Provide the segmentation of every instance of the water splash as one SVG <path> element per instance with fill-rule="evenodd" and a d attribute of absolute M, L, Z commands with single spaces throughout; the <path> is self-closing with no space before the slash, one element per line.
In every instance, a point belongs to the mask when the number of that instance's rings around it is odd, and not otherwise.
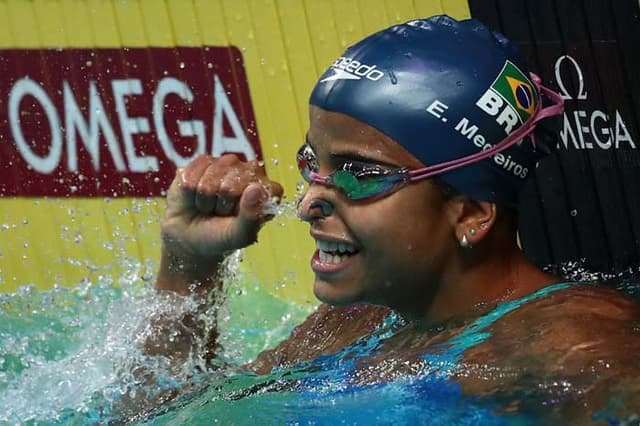
<path fill-rule="evenodd" d="M 577 261 L 570 261 L 544 267 L 543 270 L 560 277 L 568 281 L 573 281 L 596 282 L 603 285 L 615 288 L 640 300 L 640 267 L 630 267 L 624 270 L 612 272 L 595 271 L 586 266 L 586 260 L 582 259 Z"/>
<path fill-rule="evenodd" d="M 194 308 L 192 299 L 156 294 L 151 287 L 152 277 L 141 273 L 150 267 L 129 260 L 128 272 L 119 277 L 105 276 L 73 288 L 57 288 L 51 291 L 37 291 L 32 287 L 22 287 L 16 294 L 0 294 L 0 423 L 69 424 L 119 423 L 122 419 L 119 405 L 125 398 L 136 399 L 156 398 L 183 386 L 186 379 L 193 384 L 192 391 L 165 406 L 157 416 L 146 420 L 135 416 L 131 419 L 152 424 L 211 424 L 217 421 L 225 423 L 307 423 L 326 424 L 347 418 L 351 423 L 418 422 L 427 418 L 439 424 L 509 424 L 512 418 L 495 417 L 492 405 L 462 396 L 458 385 L 433 372 L 449 368 L 444 356 L 411 366 L 413 373 L 383 383 L 359 385 L 359 373 L 354 364 L 372 354 L 405 323 L 392 317 L 369 338 L 332 355 L 263 376 L 237 373 L 236 367 L 252 359 L 261 351 L 281 339 L 308 314 L 308 310 L 285 303 L 265 293 L 252 277 L 239 271 L 243 252 L 238 252 L 228 258 L 225 279 L 227 283 L 219 301 L 224 303 L 215 316 L 211 311 L 202 313 L 205 321 L 217 320 L 222 348 L 214 365 L 207 364 L 197 352 L 176 370 L 168 358 L 147 356 L 140 348 L 153 331 L 151 317 L 164 316 L 177 321 Z M 565 263 L 564 274 L 574 277 L 593 278 L 583 266 Z M 480 370 L 466 370 L 469 375 L 509 374 L 504 371 Z M 559 382 L 558 389 L 549 390 L 563 396 L 571 382 Z M 541 384 L 536 382 L 519 391 L 524 395 Z M 290 203 L 281 214 L 295 211 Z M 520 424 L 536 424 L 525 419 Z M 384 400 L 384 415 L 379 411 Z"/>
<path fill-rule="evenodd" d="M 140 271 L 148 265 L 130 264 L 129 273 L 115 279 L 105 276 L 96 282 L 87 282 L 74 288 L 57 288 L 51 291 L 37 291 L 32 287 L 23 287 L 15 294 L 0 294 L 0 423 L 87 424 L 117 422 L 128 412 L 123 402 L 162 398 L 188 382 L 192 386 L 208 381 L 250 359 L 270 345 L 286 336 L 293 326 L 307 314 L 307 310 L 278 301 L 237 271 L 242 253 L 230 256 L 226 270 L 226 291 L 217 297 L 225 300 L 225 308 L 216 315 L 213 308 L 202 312 L 199 318 L 210 328 L 217 319 L 222 347 L 216 365 L 205 363 L 205 340 L 177 366 L 167 357 L 147 355 L 143 349 L 146 340 L 156 332 L 153 318 L 168 319 L 177 331 L 186 313 L 195 311 L 194 299 L 155 293 L 148 278 L 140 280 Z M 243 315 L 243 312 L 252 312 L 258 316 Z M 181 337 L 177 332 L 168 339 Z M 234 310 L 233 317 L 224 310 Z M 283 313 L 290 314 L 285 323 Z"/>
<path fill-rule="evenodd" d="M 297 219 L 297 211 L 298 201 L 292 201 L 280 202 L 278 197 L 272 197 L 263 205 L 263 214 L 278 216 L 285 219 Z"/>

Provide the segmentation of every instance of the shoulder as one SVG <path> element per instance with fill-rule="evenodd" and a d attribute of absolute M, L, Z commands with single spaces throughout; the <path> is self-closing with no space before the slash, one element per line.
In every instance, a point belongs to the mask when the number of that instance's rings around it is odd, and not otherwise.
<path fill-rule="evenodd" d="M 640 393 L 625 391 L 629 389 L 637 390 L 640 385 L 640 302 L 610 288 L 588 285 L 579 285 L 555 292 L 525 304 L 505 315 L 489 327 L 491 337 L 465 353 L 465 360 L 468 364 L 495 367 L 502 374 L 482 376 L 482 380 L 465 379 L 464 386 L 466 391 L 481 394 L 501 394 L 519 404 L 518 389 L 526 389 L 529 401 L 544 403 L 562 394 L 555 407 L 547 415 L 570 420 L 606 405 L 612 395 L 618 395 L 627 407 L 640 408 Z"/>
<path fill-rule="evenodd" d="M 525 304 L 505 316 L 492 327 L 493 336 L 492 344 L 517 348 L 522 353 L 538 356 L 545 361 L 547 367 L 578 369 L 603 359 L 619 362 L 618 367 L 622 368 L 624 362 L 631 361 L 630 357 L 637 359 L 640 347 L 640 302 L 613 289 L 595 285 L 577 285 L 548 295 Z"/>
<path fill-rule="evenodd" d="M 531 321 L 539 321 L 543 320 L 551 326 L 559 322 L 567 325 L 573 323 L 577 326 L 585 326 L 587 320 L 603 322 L 629 321 L 635 319 L 640 319 L 640 302 L 612 288 L 590 284 L 582 284 L 559 290 L 525 304 L 505 317 L 505 319 L 515 319 Z"/>

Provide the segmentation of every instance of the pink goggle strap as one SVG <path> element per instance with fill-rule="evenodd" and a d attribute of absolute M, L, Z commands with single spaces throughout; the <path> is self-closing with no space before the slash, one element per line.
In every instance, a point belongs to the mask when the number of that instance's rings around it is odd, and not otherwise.
<path fill-rule="evenodd" d="M 530 73 L 532 80 L 538 91 L 538 106 L 534 114 L 520 127 L 510 134 L 500 142 L 490 148 L 480 152 L 463 157 L 438 164 L 418 169 L 413 169 L 408 172 L 411 181 L 419 180 L 427 178 L 474 163 L 491 156 L 506 149 L 519 141 L 529 134 L 535 147 L 535 139 L 532 133 L 535 129 L 538 122 L 545 118 L 558 115 L 562 113 L 564 109 L 564 102 L 561 96 L 555 92 L 542 85 L 541 80 L 536 74 Z M 544 94 L 548 99 L 552 101 L 552 105 L 542 108 L 541 94 Z"/>

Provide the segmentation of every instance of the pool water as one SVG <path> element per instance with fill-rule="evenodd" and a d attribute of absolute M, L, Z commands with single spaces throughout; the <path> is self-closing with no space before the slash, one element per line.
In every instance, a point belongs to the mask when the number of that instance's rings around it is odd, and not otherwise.
<path fill-rule="evenodd" d="M 362 385 L 351 380 L 357 361 L 369 355 L 406 324 L 402 318 L 391 314 L 374 335 L 335 354 L 261 376 L 237 372 L 237 367 L 251 360 L 261 351 L 276 344 L 310 313 L 310 307 L 286 303 L 272 296 L 246 276 L 232 276 L 226 289 L 225 302 L 218 315 L 222 349 L 215 371 L 209 370 L 196 355 L 187 362 L 182 373 L 173 371 L 159 359 L 147 357 L 139 351 L 139 345 L 148 330 L 148 318 L 156 312 L 179 316 L 181 304 L 154 295 L 149 276 L 144 279 L 119 278 L 117 287 L 109 277 L 74 288 L 58 288 L 51 291 L 38 291 L 25 286 L 16 293 L 0 295 L 0 424 L 95 424 L 118 423 L 124 420 L 117 411 L 118 403 L 124 393 L 136 392 L 152 394 L 158 390 L 181 388 L 180 377 L 186 377 L 195 386 L 182 396 L 143 416 L 127 418 L 133 423 L 155 425 L 266 424 L 395 424 L 518 425 L 539 424 L 531 415 L 503 412 L 497 402 L 463 395 L 458 385 L 449 379 L 449 373 L 463 350 L 483 339 L 483 325 L 492 322 L 491 313 L 475 321 L 481 323 L 474 332 L 452 340 L 445 350 L 427 354 L 415 374 L 382 383 Z M 140 366 L 153 371 L 157 379 L 151 387 L 142 381 L 136 373 Z M 639 286 L 626 284 L 625 290 L 637 296 Z M 517 308 L 519 303 L 501 305 L 503 311 Z M 605 415 L 600 416 L 609 424 L 621 424 Z"/>
<path fill-rule="evenodd" d="M 59 288 L 49 291 L 38 291 L 31 287 L 23 287 L 14 294 L 0 294 L 0 424 L 28 423 L 33 424 L 91 424 L 103 416 L 102 421 L 110 418 L 109 407 L 123 390 L 136 386 L 135 378 L 126 372 L 138 362 L 148 367 L 151 360 L 144 358 L 137 348 L 151 314 L 161 312 L 178 315 L 179 311 L 171 312 L 173 306 L 155 295 L 151 283 L 126 277 L 118 277 L 119 286 L 110 277 L 103 277 L 100 282 L 86 283 L 74 288 Z M 226 301 L 218 316 L 221 332 L 220 342 L 224 348 L 222 356 L 231 368 L 249 361 L 265 348 L 271 347 L 288 335 L 292 327 L 307 316 L 311 308 L 286 303 L 268 293 L 260 286 L 240 282 L 239 278 L 227 287 Z M 161 375 L 165 372 L 162 365 L 150 365 Z M 184 369 L 197 367 L 193 362 Z M 140 269 L 131 264 L 131 270 Z"/>

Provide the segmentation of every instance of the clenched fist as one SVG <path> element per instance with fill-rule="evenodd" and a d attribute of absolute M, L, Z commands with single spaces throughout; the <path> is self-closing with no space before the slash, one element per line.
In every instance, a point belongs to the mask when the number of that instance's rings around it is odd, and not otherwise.
<path fill-rule="evenodd" d="M 265 203 L 273 197 L 280 198 L 283 192 L 281 185 L 268 179 L 263 168 L 256 161 L 244 162 L 231 153 L 218 158 L 207 156 L 200 156 L 183 169 L 179 168 L 167 194 L 167 208 L 161 224 L 161 230 L 163 241 L 163 262 L 169 262 L 168 267 L 175 272 L 180 271 L 188 275 L 196 276 L 215 273 L 218 265 L 227 252 L 247 246 L 257 240 L 257 234 L 262 225 L 273 216 L 264 213 Z"/>

